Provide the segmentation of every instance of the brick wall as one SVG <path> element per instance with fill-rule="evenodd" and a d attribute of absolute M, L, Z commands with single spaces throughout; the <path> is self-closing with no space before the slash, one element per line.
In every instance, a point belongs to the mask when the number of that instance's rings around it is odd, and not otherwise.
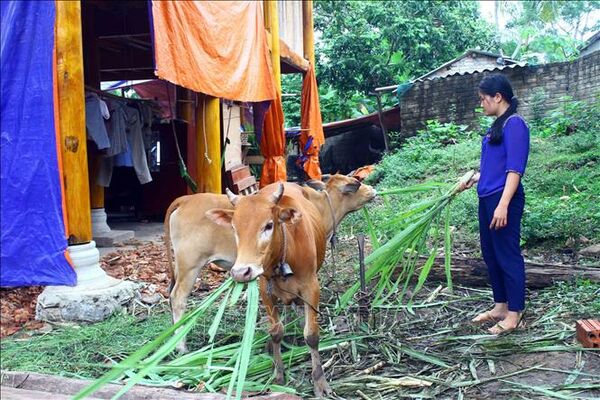
<path fill-rule="evenodd" d="M 474 109 L 480 106 L 477 91 L 478 83 L 487 75 L 496 72 L 504 74 L 511 81 L 515 94 L 520 100 L 519 112 L 527 119 L 533 117 L 534 112 L 544 116 L 546 110 L 551 110 L 560 105 L 560 97 L 569 95 L 574 99 L 591 102 L 600 95 L 600 50 L 575 61 L 523 67 L 505 68 L 501 71 L 487 71 L 476 73 L 450 76 L 440 79 L 426 80 L 416 83 L 403 97 L 400 103 L 402 127 L 402 132 L 407 135 L 411 135 L 425 126 L 425 122 L 430 119 L 437 119 L 443 122 L 455 121 L 455 123 L 468 125 L 472 129 L 479 129 L 478 118 L 481 114 L 475 113 Z"/>

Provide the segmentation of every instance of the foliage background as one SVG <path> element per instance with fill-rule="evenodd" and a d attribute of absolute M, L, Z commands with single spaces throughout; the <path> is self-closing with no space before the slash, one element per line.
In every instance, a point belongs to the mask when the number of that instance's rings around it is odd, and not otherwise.
<path fill-rule="evenodd" d="M 481 14 L 479 1 L 358 1 L 316 0 L 314 6 L 317 75 L 324 123 L 365 115 L 376 110 L 376 98 L 368 94 L 375 88 L 409 81 L 459 56 L 469 49 L 477 49 L 498 53 L 534 64 L 569 60 L 577 57 L 585 36 L 600 29 L 600 1 L 494 1 L 495 23 L 488 22 Z M 295 95 L 283 98 L 286 126 L 299 126 L 300 111 L 301 75 L 291 74 L 282 77 L 283 93 Z M 397 100 L 393 94 L 383 97 L 384 106 L 392 106 Z"/>
<path fill-rule="evenodd" d="M 531 150 L 526 173 L 523 179 L 526 195 L 526 206 L 522 228 L 522 245 L 529 249 L 573 249 L 591 242 L 600 242 L 600 141 L 597 136 L 600 129 L 600 98 L 591 104 L 564 97 L 562 106 L 552 111 L 545 117 L 534 118 L 529 122 L 531 133 Z M 479 168 L 479 160 L 481 136 L 477 133 L 452 123 L 429 121 L 426 129 L 403 142 L 396 142 L 396 150 L 385 156 L 367 181 L 380 189 L 407 186 L 422 182 L 433 181 L 453 183 L 466 171 Z M 465 248 L 478 248 L 477 196 L 475 190 L 471 189 L 461 194 L 451 206 L 452 214 L 451 220 L 457 231 L 454 236 Z M 372 214 L 376 225 L 386 220 L 400 209 L 406 209 L 423 198 L 419 195 L 396 196 L 390 204 L 383 204 Z M 362 224 L 362 215 L 349 215 L 349 226 Z M 482 129 L 490 124 L 488 119 L 481 118 Z"/>

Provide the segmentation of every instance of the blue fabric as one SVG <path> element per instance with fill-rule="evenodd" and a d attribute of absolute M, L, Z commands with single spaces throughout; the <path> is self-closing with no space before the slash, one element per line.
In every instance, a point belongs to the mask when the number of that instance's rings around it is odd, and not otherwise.
<path fill-rule="evenodd" d="M 76 285 L 76 274 L 64 256 L 67 245 L 62 214 L 62 203 L 54 121 L 53 88 L 53 58 L 55 7 L 54 1 L 1 1 L 0 5 L 1 23 L 1 129 L 0 152 L 1 156 L 0 181 L 1 193 L 0 286 L 59 285 Z"/>
<path fill-rule="evenodd" d="M 519 312 L 524 310 L 525 294 L 525 271 L 524 260 L 521 254 L 520 243 L 520 229 L 525 201 L 524 188 L 520 185 L 510 202 L 508 207 L 507 226 L 498 230 L 489 228 L 494 212 L 502 196 L 501 191 L 479 199 L 479 222 L 481 247 L 483 258 L 487 266 L 489 279 L 493 291 L 494 303 L 508 303 L 509 311 Z"/>
<path fill-rule="evenodd" d="M 529 151 L 529 129 L 524 121 L 520 116 L 513 114 L 506 122 L 503 128 L 503 138 L 502 143 L 495 145 L 489 143 L 489 133 L 483 138 L 482 143 L 480 166 L 480 179 L 477 188 L 479 197 L 485 197 L 503 190 L 506 182 L 506 176 L 509 171 L 515 172 L 522 176 L 525 172 Z"/>

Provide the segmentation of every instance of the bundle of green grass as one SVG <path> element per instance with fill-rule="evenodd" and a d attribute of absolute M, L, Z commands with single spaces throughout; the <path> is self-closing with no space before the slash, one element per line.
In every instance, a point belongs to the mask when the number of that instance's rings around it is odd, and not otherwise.
<path fill-rule="evenodd" d="M 450 215 L 448 206 L 460 192 L 460 186 L 470 181 L 476 172 L 472 170 L 462 176 L 456 184 L 450 187 L 446 184 L 433 182 L 424 183 L 402 188 L 386 190 L 379 193 L 383 197 L 421 192 L 437 193 L 433 196 L 416 204 L 409 209 L 399 212 L 381 228 L 397 232 L 383 245 L 379 244 L 378 234 L 366 208 L 363 210 L 368 226 L 369 234 L 374 251 L 365 260 L 365 264 L 369 266 L 365 276 L 367 284 L 375 280 L 371 305 L 380 306 L 394 298 L 397 302 L 402 302 L 417 269 L 421 255 L 428 252 L 428 258 L 422 266 L 417 282 L 408 305 L 411 312 L 412 298 L 423 286 L 430 272 L 440 248 L 444 249 L 444 265 L 448 288 L 452 291 L 451 262 L 451 246 Z M 340 297 L 338 309 L 346 308 L 353 300 L 361 287 L 358 281 Z"/>

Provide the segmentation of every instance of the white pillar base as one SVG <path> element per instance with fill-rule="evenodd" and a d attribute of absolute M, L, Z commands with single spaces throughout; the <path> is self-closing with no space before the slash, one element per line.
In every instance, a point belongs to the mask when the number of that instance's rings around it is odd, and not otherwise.
<path fill-rule="evenodd" d="M 111 232 L 111 228 L 107 225 L 107 215 L 104 208 L 99 208 L 95 209 L 91 209 L 92 233 L 94 237 L 99 236 L 103 236 L 103 235 Z"/>
<path fill-rule="evenodd" d="M 130 230 L 112 230 L 107 223 L 107 215 L 104 208 L 100 208 L 96 209 L 91 209 L 92 229 L 93 238 L 96 243 L 97 247 L 112 247 L 117 243 L 123 242 L 134 238 L 134 231 Z"/>
<path fill-rule="evenodd" d="M 118 280 L 107 275 L 99 263 L 99 252 L 94 241 L 89 243 L 67 247 L 74 265 L 77 276 L 77 283 L 76 287 L 62 286 L 47 286 L 38 298 L 36 309 L 36 319 L 52 322 L 71 321 L 96 322 L 102 321 L 125 306 L 134 298 L 138 285 L 134 282 Z"/>

